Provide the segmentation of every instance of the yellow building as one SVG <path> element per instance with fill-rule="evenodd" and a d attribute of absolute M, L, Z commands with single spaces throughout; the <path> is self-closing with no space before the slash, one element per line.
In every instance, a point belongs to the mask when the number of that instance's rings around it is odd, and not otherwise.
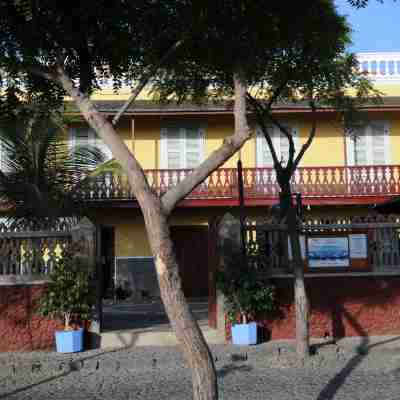
<path fill-rule="evenodd" d="M 367 213 L 372 205 L 383 202 L 400 194 L 400 53 L 365 53 L 359 55 L 360 67 L 368 73 L 385 96 L 382 104 L 365 106 L 369 122 L 361 127 L 355 136 L 347 136 L 334 111 L 327 109 L 320 112 L 316 136 L 293 180 L 293 192 L 301 192 L 305 216 L 361 215 Z M 220 169 L 215 172 L 177 207 L 170 220 L 172 234 L 175 241 L 182 270 L 185 293 L 190 296 L 206 296 L 208 283 L 207 260 L 208 225 L 211 219 L 223 215 L 228 211 L 234 214 L 238 212 L 237 161 L 241 159 L 244 169 L 245 202 L 247 214 L 251 216 L 265 215 L 271 205 L 277 203 L 279 190 L 272 167 L 272 160 L 265 141 L 254 126 L 253 138 Z M 161 105 L 140 99 L 125 114 L 118 124 L 118 131 L 145 170 L 150 184 L 160 194 L 180 180 L 195 166 L 221 144 L 224 138 L 233 132 L 233 111 L 224 105 Z M 85 193 L 90 204 L 93 219 L 102 226 L 102 246 L 106 281 L 116 280 L 114 265 L 129 265 L 142 270 L 152 259 L 141 214 L 135 199 L 131 196 L 127 180 L 118 170 L 110 168 L 110 172 L 100 174 Z M 310 110 L 307 106 L 286 104 L 275 108 L 276 116 L 293 131 L 297 148 L 306 140 L 311 125 Z M 123 91 L 117 95 L 105 88 L 95 96 L 96 105 L 102 113 L 114 115 L 128 94 Z M 82 122 L 71 125 L 70 133 L 72 142 L 92 142 L 102 146 L 111 159 L 109 152 Z M 284 161 L 288 151 L 287 141 L 275 131 L 273 138 L 279 157 Z"/>

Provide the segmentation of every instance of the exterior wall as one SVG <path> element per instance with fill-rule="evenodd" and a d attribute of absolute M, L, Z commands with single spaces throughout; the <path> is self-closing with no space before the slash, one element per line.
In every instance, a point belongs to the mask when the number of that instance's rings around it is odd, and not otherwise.
<path fill-rule="evenodd" d="M 130 150 L 134 152 L 144 169 L 160 169 L 160 137 L 162 124 L 169 121 L 186 121 L 190 120 L 205 123 L 205 137 L 206 141 L 205 152 L 206 157 L 221 145 L 224 139 L 233 132 L 233 117 L 229 115 L 216 115 L 192 117 L 184 116 L 167 117 L 166 116 L 139 116 L 135 118 L 129 117 L 122 118 L 118 130 Z M 345 140 L 342 126 L 334 114 L 321 114 L 317 126 L 316 136 L 310 148 L 304 156 L 301 166 L 342 166 L 346 164 L 345 147 Z M 390 132 L 390 164 L 400 164 L 400 113 L 392 112 L 371 112 L 368 117 L 371 120 L 384 120 L 389 122 Z M 254 133 L 253 136 L 238 153 L 225 163 L 223 167 L 234 168 L 240 155 L 244 167 L 256 167 L 256 141 Z M 292 115 L 294 114 L 281 115 L 280 120 L 286 122 L 298 128 L 299 132 L 299 145 L 303 144 L 307 139 L 311 126 L 310 116 L 306 114 Z M 75 122 L 70 126 L 79 126 L 80 122 Z"/>
<path fill-rule="evenodd" d="M 43 290 L 43 285 L 31 285 L 29 286 L 1 286 L 0 291 L 0 338 L 0 352 L 11 351 L 28 351 L 52 348 L 54 345 L 54 331 L 57 329 L 62 329 L 62 323 L 41 317 L 35 314 L 35 303 L 39 298 Z"/>
<path fill-rule="evenodd" d="M 126 257 L 151 256 L 151 251 L 148 243 L 147 236 L 142 215 L 138 209 L 108 209 L 106 214 L 102 209 L 99 210 L 92 210 L 91 219 L 100 225 L 113 226 L 115 230 L 115 256 L 120 257 Z M 238 216 L 238 208 L 216 207 L 205 207 L 201 208 L 179 208 L 174 211 L 170 219 L 170 226 L 195 225 L 208 225 L 211 218 L 219 216 L 222 217 L 227 211 Z M 308 210 L 303 211 L 305 218 L 327 218 L 337 216 L 357 215 L 360 216 L 368 214 L 371 210 L 366 206 L 327 206 L 323 207 L 313 206 Z M 251 218 L 261 217 L 269 212 L 269 207 L 250 207 L 246 208 L 246 215 Z"/>
<path fill-rule="evenodd" d="M 233 117 L 225 115 L 214 116 L 193 118 L 185 117 L 162 117 L 152 116 L 135 118 L 133 122 L 134 128 L 131 128 L 132 120 L 126 118 L 120 131 L 129 147 L 135 154 L 139 161 L 145 169 L 160 169 L 160 133 L 162 125 L 167 121 L 184 121 L 190 120 L 204 122 L 206 140 L 205 157 L 221 145 L 224 139 L 233 132 Z M 334 115 L 321 115 L 317 128 L 317 134 L 310 148 L 304 156 L 301 166 L 342 166 L 346 164 L 345 147 L 345 140 L 342 126 Z M 392 112 L 370 113 L 369 120 L 384 120 L 389 121 L 390 129 L 390 164 L 400 164 L 400 115 Z M 223 167 L 234 168 L 240 155 L 244 167 L 256 167 L 256 140 L 254 135 L 241 150 L 225 163 Z M 307 139 L 311 126 L 310 116 L 306 115 L 285 115 L 280 119 L 297 127 L 299 131 L 299 145 L 303 144 Z"/>
<path fill-rule="evenodd" d="M 399 316 L 400 302 L 400 276 L 382 277 L 338 277 L 332 276 L 317 278 L 306 278 L 306 284 L 310 300 L 311 312 L 310 323 L 311 337 L 323 337 L 327 335 L 335 337 L 354 336 L 387 335 L 400 334 L 400 320 Z M 293 301 L 293 284 L 291 279 L 277 279 L 273 282 L 277 288 L 277 296 L 280 306 L 279 312 L 269 318 L 262 320 L 262 324 L 268 328 L 271 333 L 271 340 L 295 338 L 295 313 Z"/>
<path fill-rule="evenodd" d="M 301 163 L 301 166 L 338 166 L 345 165 L 345 146 L 343 130 L 338 121 L 332 118 L 322 117 L 320 122 L 318 122 L 317 127 L 316 136 L 309 149 L 305 154 Z M 307 140 L 311 127 L 311 122 L 304 118 L 298 123 L 300 132 L 300 143 L 303 144 Z"/>

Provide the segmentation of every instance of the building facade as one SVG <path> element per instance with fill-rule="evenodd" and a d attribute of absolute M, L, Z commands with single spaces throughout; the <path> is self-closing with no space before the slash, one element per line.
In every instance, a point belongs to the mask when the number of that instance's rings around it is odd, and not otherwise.
<path fill-rule="evenodd" d="M 319 111 L 316 137 L 303 159 L 293 179 L 292 188 L 294 193 L 301 193 L 304 216 L 309 219 L 361 216 L 369 214 L 373 206 L 400 195 L 400 53 L 359 53 L 360 68 L 367 73 L 384 95 L 382 103 L 363 106 L 367 119 L 350 136 L 344 129 L 335 111 L 327 108 Z M 209 255 L 212 238 L 210 234 L 210 222 L 226 213 L 238 214 L 237 160 L 242 160 L 246 216 L 257 218 L 266 215 L 272 205 L 278 202 L 279 191 L 272 165 L 272 159 L 265 140 L 260 134 L 257 125 L 252 124 L 253 135 L 243 148 L 195 189 L 174 211 L 170 219 L 171 231 L 179 261 L 185 294 L 189 297 L 205 297 L 213 290 L 210 278 Z M 227 105 L 159 104 L 143 99 L 137 101 L 125 114 L 118 124 L 118 132 L 143 167 L 149 183 L 159 195 L 178 182 L 220 145 L 233 130 L 233 112 Z M 110 160 L 82 191 L 90 206 L 91 217 L 101 228 L 101 245 L 105 292 L 112 287 L 126 287 L 138 298 L 157 296 L 157 288 L 150 250 L 140 209 L 131 192 L 126 178 L 105 146 L 83 122 L 77 121 L 70 126 L 70 143 L 93 143 L 103 148 Z M 279 120 L 292 131 L 297 151 L 306 140 L 311 126 L 311 113 L 309 108 L 300 104 L 275 106 L 274 111 Z M 113 116 L 129 94 L 122 91 L 117 95 L 110 90 L 104 89 L 93 97 L 97 107 L 104 114 Z M 287 140 L 273 129 L 273 141 L 280 159 L 285 162 L 288 152 Z M 69 115 L 78 115 L 70 106 Z"/>

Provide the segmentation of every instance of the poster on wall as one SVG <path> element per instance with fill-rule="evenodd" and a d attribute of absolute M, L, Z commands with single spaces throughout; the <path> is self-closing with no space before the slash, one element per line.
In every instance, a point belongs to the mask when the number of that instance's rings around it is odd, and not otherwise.
<path fill-rule="evenodd" d="M 308 254 L 309 266 L 310 268 L 329 267 L 349 267 L 350 263 L 349 246 L 348 237 L 309 237 L 307 242 L 308 246 Z"/>
<path fill-rule="evenodd" d="M 367 242 L 367 235 L 365 234 L 350 234 L 349 237 L 350 257 L 354 259 L 366 259 L 368 255 Z"/>

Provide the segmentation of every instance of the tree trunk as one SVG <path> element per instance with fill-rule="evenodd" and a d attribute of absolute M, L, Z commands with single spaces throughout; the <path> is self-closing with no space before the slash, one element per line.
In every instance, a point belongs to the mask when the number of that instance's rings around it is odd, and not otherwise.
<path fill-rule="evenodd" d="M 146 206 L 142 208 L 150 244 L 155 262 L 161 295 L 167 314 L 174 330 L 192 374 L 193 400 L 214 400 L 218 399 L 217 377 L 212 356 L 199 327 L 189 308 L 183 293 L 176 257 L 174 252 L 167 219 L 158 202 L 154 200 L 153 204 L 147 202 Z"/>
<path fill-rule="evenodd" d="M 286 221 L 292 253 L 294 278 L 294 293 L 296 324 L 296 352 L 299 359 L 303 360 L 309 357 L 310 353 L 309 348 L 309 304 L 304 281 L 303 263 L 301 251 L 300 238 L 297 221 L 296 211 L 293 205 L 290 188 L 285 188 L 281 198 L 281 203 L 286 202 L 287 209 L 286 214 Z"/>
<path fill-rule="evenodd" d="M 95 130 L 111 150 L 114 156 L 128 176 L 130 185 L 143 213 L 150 246 L 154 257 L 161 294 L 168 316 L 192 373 L 193 391 L 193 400 L 213 400 L 218 398 L 217 379 L 212 356 L 196 321 L 191 314 L 183 294 L 176 258 L 174 253 L 167 220 L 168 216 L 179 201 L 189 193 L 213 171 L 231 156 L 250 138 L 251 134 L 247 124 L 246 113 L 246 86 L 238 76 L 234 75 L 235 93 L 234 115 L 235 127 L 235 132 L 232 136 L 225 138 L 223 144 L 208 157 L 205 161 L 180 183 L 168 191 L 160 200 L 149 186 L 143 170 L 136 158 L 129 150 L 110 122 L 99 113 L 88 97 L 75 88 L 73 82 L 66 74 L 62 67 L 58 65 L 56 78 L 73 100 L 90 126 Z"/>

